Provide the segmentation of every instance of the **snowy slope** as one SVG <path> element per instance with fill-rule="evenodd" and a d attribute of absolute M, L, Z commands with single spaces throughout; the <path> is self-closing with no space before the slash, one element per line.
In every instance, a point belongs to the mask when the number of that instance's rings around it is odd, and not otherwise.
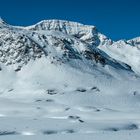
<path fill-rule="evenodd" d="M 134 71 L 138 74 L 140 74 L 140 38 L 134 38 L 134 39 L 126 41 L 127 40 L 120 40 L 116 42 L 115 42 L 110 45 L 107 44 L 103 45 L 102 44 L 98 46 L 98 48 L 105 52 L 111 57 L 115 59 L 125 63 L 129 65 L 133 70 Z"/>
<path fill-rule="evenodd" d="M 1 18 L 0 23 L 0 107 L 0 139 L 28 139 L 27 135 L 37 135 L 29 138 L 30 139 L 49 139 L 53 140 L 62 139 L 83 139 L 88 140 L 92 139 L 101 140 L 105 139 L 114 140 L 126 140 L 139 139 L 140 127 L 140 113 L 139 109 L 140 105 L 140 88 L 139 84 L 140 80 L 139 73 L 140 72 L 139 65 L 139 38 L 134 39 L 127 41 L 122 41 L 114 42 L 98 31 L 96 27 L 73 22 L 58 20 L 48 20 L 42 21 L 34 25 L 27 27 L 12 26 L 6 23 Z"/>

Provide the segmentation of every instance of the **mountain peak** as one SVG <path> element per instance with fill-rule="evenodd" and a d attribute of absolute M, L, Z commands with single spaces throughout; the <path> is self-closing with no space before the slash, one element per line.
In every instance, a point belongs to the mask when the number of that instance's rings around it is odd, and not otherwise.
<path fill-rule="evenodd" d="M 77 27 L 84 27 L 88 29 L 95 29 L 96 27 L 92 25 L 85 25 L 78 22 L 63 20 L 55 19 L 51 19 L 49 20 L 43 20 L 39 22 L 36 24 L 34 25 L 45 24 L 49 24 L 53 25 L 57 26 L 56 25 L 63 26 L 66 25 L 64 26 L 68 26 L 72 28 Z"/>
<path fill-rule="evenodd" d="M 29 27 L 30 28 L 36 30 L 55 30 L 70 34 L 74 34 L 80 32 L 87 32 L 92 34 L 93 33 L 97 33 L 97 28 L 94 26 L 86 25 L 76 22 L 69 21 L 63 20 L 54 19 L 50 20 L 45 20 L 41 21 L 38 23 L 34 25 Z"/>
<path fill-rule="evenodd" d="M 1 27 L 0 34 L 0 63 L 4 63 L 6 65 L 13 65 L 17 68 L 22 67 L 26 64 L 31 60 L 39 59 L 44 56 L 47 57 L 50 62 L 56 64 L 60 63 L 60 64 L 64 63 L 68 64 L 70 60 L 71 61 L 75 60 L 73 61 L 79 60 L 76 62 L 85 62 L 90 61 L 93 65 L 99 63 L 103 65 L 109 65 L 113 67 L 117 67 L 122 68 L 122 63 L 119 62 L 124 62 L 128 65 L 130 64 L 125 61 L 119 60 L 115 57 L 115 60 L 111 59 L 116 55 L 110 57 L 108 51 L 104 50 L 109 47 L 114 48 L 113 45 L 121 46 L 121 51 L 128 48 L 129 51 L 132 43 L 128 43 L 131 45 L 129 48 L 127 47 L 124 48 L 123 46 L 126 46 L 127 42 L 119 41 L 116 43 L 111 40 L 104 35 L 99 32 L 98 31 L 95 26 L 91 26 L 69 21 L 53 19 L 54 20 L 44 20 L 36 24 L 31 26 L 25 27 L 12 26 L 8 24 L 0 17 L 0 29 Z M 140 44 L 136 40 L 134 46 Z M 120 56 L 117 57 L 121 58 Z M 116 54 L 116 49 L 115 52 Z"/>
<path fill-rule="evenodd" d="M 98 41 L 97 36 L 98 32 L 97 28 L 94 26 L 85 25 L 77 22 L 75 22 L 63 20 L 51 19 L 53 20 L 44 20 L 34 25 L 27 27 L 26 28 L 30 30 L 37 31 L 43 31 L 41 30 L 46 31 L 44 30 L 48 31 L 49 30 L 54 31 L 58 31 L 68 35 L 73 36 L 83 41 L 88 42 L 93 45 L 96 44 L 95 41 L 95 39 L 97 43 Z"/>

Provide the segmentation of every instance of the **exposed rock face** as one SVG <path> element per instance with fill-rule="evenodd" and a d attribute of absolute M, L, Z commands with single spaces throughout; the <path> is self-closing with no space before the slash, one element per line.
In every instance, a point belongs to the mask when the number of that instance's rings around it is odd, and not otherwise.
<path fill-rule="evenodd" d="M 124 67 L 125 64 L 120 63 L 121 60 L 117 61 L 108 56 L 104 51 L 105 47 L 114 45 L 117 42 L 114 42 L 99 32 L 95 26 L 91 26 L 85 25 L 79 23 L 60 20 L 48 20 L 42 21 L 33 26 L 23 27 L 12 26 L 6 23 L 0 18 L 0 62 L 6 65 L 12 65 L 15 67 L 15 71 L 19 71 L 23 65 L 25 65 L 31 60 L 39 59 L 44 56 L 50 59 L 50 63 L 59 64 L 68 62 L 73 59 L 82 61 L 87 60 L 92 61 L 93 65 L 99 63 L 104 66 L 106 64 L 114 66 Z M 131 40 L 127 42 L 130 44 L 139 44 L 137 39 L 136 41 Z"/>
<path fill-rule="evenodd" d="M 127 41 L 127 43 L 131 44 L 130 45 L 138 47 L 140 50 L 140 37 L 138 37 Z"/>
<path fill-rule="evenodd" d="M 1 19 L 0 20 L 0 62 L 5 64 L 6 65 L 13 65 L 15 66 L 15 70 L 19 70 L 23 65 L 28 63 L 31 59 L 36 59 L 45 56 L 51 59 L 51 63 L 62 61 L 60 62 L 62 63 L 71 59 L 80 59 L 87 58 L 86 54 L 88 53 L 89 51 L 88 56 L 90 55 L 89 59 L 93 60 L 93 55 L 91 58 L 91 54 L 94 54 L 94 48 L 99 45 L 98 31 L 97 30 L 94 26 L 88 26 L 73 22 L 54 20 L 43 21 L 35 25 L 28 27 L 18 27 L 9 25 L 6 23 Z"/>
<path fill-rule="evenodd" d="M 98 31 L 96 27 L 94 26 L 89 26 L 74 22 L 65 21 L 61 20 L 44 20 L 37 24 L 26 28 L 28 28 L 28 29 L 37 31 L 44 30 L 50 30 L 59 31 L 65 34 L 73 36 L 78 39 L 92 45 L 96 45 L 96 46 L 98 45 L 100 41 L 98 37 Z"/>

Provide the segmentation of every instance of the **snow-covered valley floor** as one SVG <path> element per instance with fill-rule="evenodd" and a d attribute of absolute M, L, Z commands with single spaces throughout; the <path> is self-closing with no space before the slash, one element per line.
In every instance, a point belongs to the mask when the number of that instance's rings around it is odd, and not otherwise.
<path fill-rule="evenodd" d="M 0 104 L 1 108 L 0 109 L 0 139 L 5 139 L 7 140 L 12 138 L 15 139 L 21 139 L 27 135 L 36 135 L 31 137 L 28 137 L 28 139 L 51 139 L 49 140 L 56 139 L 86 139 L 84 140 L 91 139 L 103 140 L 105 139 L 112 140 L 116 140 L 120 139 L 125 140 L 139 139 L 139 135 L 140 131 L 139 129 L 140 123 L 140 112 L 138 109 L 126 108 L 118 108 L 117 110 L 111 107 L 109 108 L 104 105 L 100 106 L 96 106 L 89 104 L 88 106 L 88 102 L 95 95 L 88 97 L 90 93 L 82 93 L 87 101 L 86 105 L 78 105 L 76 104 L 72 106 L 71 103 L 66 103 L 69 101 L 62 102 L 68 97 L 64 94 L 56 95 L 42 96 L 36 97 L 31 100 L 20 99 L 12 99 L 0 98 Z M 70 98 L 76 98 L 74 94 L 77 96 L 81 96 L 81 93 L 71 93 Z M 101 96 L 97 94 L 96 96 Z"/>
<path fill-rule="evenodd" d="M 26 66 L 18 73 L 12 72 L 12 70 L 7 71 L 7 67 L 3 67 L 4 70 L 0 72 L 1 79 L 0 84 L 0 125 L 0 139 L 4 140 L 13 139 L 22 139 L 39 140 L 44 139 L 57 140 L 66 139 L 70 140 L 75 139 L 90 140 L 94 139 L 98 140 L 102 140 L 106 139 L 111 140 L 126 140 L 139 139 L 140 127 L 140 109 L 139 111 L 140 103 L 140 93 L 139 84 L 140 78 L 134 74 L 127 72 L 124 75 L 123 71 L 115 70 L 108 67 L 104 67 L 104 72 L 95 69 L 91 71 L 89 68 L 87 72 L 84 71 L 88 69 L 81 64 L 82 69 L 80 69 L 77 64 L 77 69 L 64 65 L 56 66 L 48 62 L 42 58 L 36 62 L 30 63 Z M 105 74 L 107 70 L 110 74 Z"/>
<path fill-rule="evenodd" d="M 116 94 L 107 94 L 105 90 L 105 95 L 98 87 L 78 88 L 70 88 L 65 85 L 63 91 L 55 89 L 43 90 L 38 91 L 34 94 L 26 94 L 22 96 L 15 93 L 13 89 L 8 90 L 6 94 L 2 94 L 0 100 L 0 139 L 4 140 L 15 139 L 25 139 L 36 140 L 46 139 L 55 140 L 66 139 L 70 140 L 75 139 L 90 140 L 94 139 L 98 140 L 102 140 L 106 139 L 111 140 L 138 140 L 140 131 L 140 112 L 139 108 L 140 106 L 139 102 L 140 96 L 138 91 L 134 91 L 130 92 L 126 95 Z"/>

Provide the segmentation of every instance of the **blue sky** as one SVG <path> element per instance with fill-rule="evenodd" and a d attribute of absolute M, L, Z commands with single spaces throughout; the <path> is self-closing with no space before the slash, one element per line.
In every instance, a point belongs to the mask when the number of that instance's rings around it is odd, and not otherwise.
<path fill-rule="evenodd" d="M 0 16 L 4 19 L 9 23 L 15 25 L 25 25 L 23 26 L 34 24 L 44 19 L 61 19 L 74 21 L 97 26 L 98 29 L 103 33 L 109 37 L 114 40 L 123 39 L 121 38 L 129 39 L 135 37 L 140 36 L 140 0 L 0 0 Z"/>

